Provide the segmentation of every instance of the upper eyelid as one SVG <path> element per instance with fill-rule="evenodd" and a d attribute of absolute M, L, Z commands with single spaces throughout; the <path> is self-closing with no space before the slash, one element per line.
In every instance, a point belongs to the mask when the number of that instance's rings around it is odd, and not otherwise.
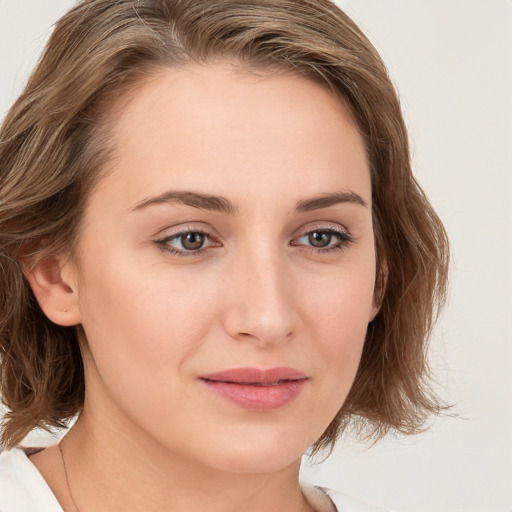
<path fill-rule="evenodd" d="M 292 241 L 294 241 L 304 237 L 308 235 L 309 233 L 317 231 L 321 232 L 323 231 L 328 232 L 338 238 L 338 245 L 343 246 L 355 242 L 356 240 L 348 231 L 331 228 L 319 228 L 317 229 L 307 230 L 300 235 L 293 238 Z M 294 243 L 291 245 L 299 245 L 301 244 Z"/>
<path fill-rule="evenodd" d="M 211 228 L 205 227 L 204 225 L 200 226 L 192 226 L 188 224 L 176 226 L 175 227 L 179 228 L 174 231 L 169 227 L 160 230 L 157 234 L 152 237 L 154 243 L 162 246 L 173 240 L 179 239 L 183 234 L 190 233 L 201 233 L 212 243 L 218 242 L 219 237 L 216 237 Z M 190 254 L 208 249 L 210 247 L 206 247 L 193 251 L 183 251 L 180 249 L 176 249 L 177 251 L 186 252 L 190 252 Z"/>
<path fill-rule="evenodd" d="M 342 233 L 348 236 L 352 236 L 350 230 L 343 226 L 338 223 L 328 222 L 321 222 L 317 223 L 312 223 L 312 225 L 307 224 L 307 225 L 296 232 L 293 236 L 293 238 L 301 237 L 310 232 L 315 231 L 322 231 L 322 230 Z"/>
<path fill-rule="evenodd" d="M 155 238 L 153 243 L 159 246 L 161 250 L 183 256 L 191 256 L 202 254 L 211 247 L 213 247 L 216 241 L 209 231 L 195 228 L 196 229 L 188 229 L 182 230 Z M 163 249 L 167 245 L 171 247 L 169 242 L 180 238 L 183 234 L 191 232 L 204 234 L 210 241 L 211 245 L 195 250 L 185 250 L 174 247 L 171 249 Z"/>
<path fill-rule="evenodd" d="M 190 226 L 159 238 L 155 239 L 155 243 L 163 250 L 184 257 L 191 257 L 203 255 L 212 248 L 219 247 L 219 239 L 212 235 L 209 229 L 199 228 Z M 299 235 L 294 234 L 290 241 L 291 246 L 305 245 L 303 244 L 292 243 L 310 233 L 315 231 L 327 231 L 334 234 L 339 240 L 336 245 L 319 248 L 311 246 L 308 250 L 319 254 L 331 252 L 336 249 L 341 249 L 357 240 L 347 229 L 339 227 L 339 224 L 327 226 L 325 223 L 314 227 L 308 228 L 302 230 Z M 174 247 L 171 249 L 164 249 L 164 246 L 168 245 L 172 247 L 168 242 L 178 238 L 182 235 L 189 232 L 203 233 L 210 241 L 210 245 L 194 250 L 181 249 Z"/>
<path fill-rule="evenodd" d="M 171 238 L 189 232 L 197 232 L 205 234 L 215 239 L 217 231 L 205 224 L 194 226 L 190 224 L 185 224 L 175 227 L 177 228 L 174 232 L 173 227 L 167 227 L 160 230 L 155 236 L 155 238 Z M 292 239 L 303 236 L 311 231 L 320 230 L 328 230 L 345 233 L 349 236 L 351 236 L 350 230 L 337 222 L 323 221 L 309 223 L 296 230 L 291 236 Z"/>
<path fill-rule="evenodd" d="M 334 228 L 329 228 L 325 227 L 323 228 L 309 229 L 303 232 L 300 235 L 293 237 L 293 239 L 302 238 L 307 235 L 311 233 L 318 232 L 327 232 L 333 234 L 343 235 L 347 237 L 351 237 L 350 233 L 348 231 Z"/>
<path fill-rule="evenodd" d="M 183 225 L 179 225 L 176 230 L 173 230 L 173 227 L 167 227 L 160 230 L 155 236 L 155 238 L 170 238 L 186 233 L 192 232 L 196 232 L 203 233 L 209 236 L 213 236 L 213 229 L 205 226 L 205 225 L 198 226 L 194 226 L 187 224 Z"/>

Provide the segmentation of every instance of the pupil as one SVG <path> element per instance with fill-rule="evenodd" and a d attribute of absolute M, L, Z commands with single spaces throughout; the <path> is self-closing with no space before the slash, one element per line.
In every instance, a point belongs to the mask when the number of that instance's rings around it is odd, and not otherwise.
<path fill-rule="evenodd" d="M 325 232 L 314 232 L 309 235 L 309 240 L 312 246 L 317 247 L 325 247 L 329 245 L 333 236 L 329 233 Z"/>
<path fill-rule="evenodd" d="M 181 236 L 181 242 L 184 248 L 190 250 L 196 250 L 201 248 L 204 242 L 204 235 L 201 233 L 197 233 L 191 232 Z"/>

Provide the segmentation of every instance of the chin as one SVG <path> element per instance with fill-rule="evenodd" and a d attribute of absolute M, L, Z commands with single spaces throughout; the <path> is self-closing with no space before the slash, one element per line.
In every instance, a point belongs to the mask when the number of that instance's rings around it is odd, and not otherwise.
<path fill-rule="evenodd" d="M 232 473 L 245 474 L 272 473 L 278 472 L 295 464 L 299 467 L 301 458 L 304 453 L 315 440 L 306 440 L 288 432 L 283 435 L 276 435 L 270 432 L 261 432 L 255 436 L 247 435 L 239 438 L 233 437 L 227 442 L 216 444 L 217 450 L 210 451 L 210 465 L 219 470 Z M 201 455 L 206 457 L 206 450 Z"/>
<path fill-rule="evenodd" d="M 277 473 L 295 464 L 299 467 L 303 452 L 286 452 L 280 449 L 270 450 L 256 450 L 250 449 L 243 452 L 224 452 L 220 460 L 217 460 L 216 469 L 227 472 L 239 474 L 266 474 Z"/>

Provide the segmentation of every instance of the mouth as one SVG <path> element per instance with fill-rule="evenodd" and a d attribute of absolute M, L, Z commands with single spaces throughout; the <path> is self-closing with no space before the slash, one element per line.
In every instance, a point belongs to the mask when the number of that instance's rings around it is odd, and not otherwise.
<path fill-rule="evenodd" d="M 221 397 L 235 405 L 249 410 L 262 412 L 281 408 L 298 397 L 309 378 L 303 372 L 290 368 L 280 367 L 271 369 L 243 368 L 232 369 L 207 375 L 200 378 L 208 388 Z"/>
<path fill-rule="evenodd" d="M 268 383 L 262 382 L 247 382 L 239 381 L 241 382 L 235 381 L 220 381 L 208 379 L 205 378 L 204 381 L 215 383 L 216 382 L 221 382 L 227 384 L 239 385 L 246 386 L 253 386 L 266 387 L 277 386 L 285 383 L 292 382 L 296 382 L 296 380 L 290 380 L 286 379 Z"/>

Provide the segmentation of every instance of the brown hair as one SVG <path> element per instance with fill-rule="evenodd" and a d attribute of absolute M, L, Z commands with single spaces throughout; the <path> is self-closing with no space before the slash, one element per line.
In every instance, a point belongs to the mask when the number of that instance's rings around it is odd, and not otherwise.
<path fill-rule="evenodd" d="M 376 250 L 378 265 L 376 288 L 383 307 L 368 329 L 359 371 L 344 406 L 316 444 L 316 449 L 332 446 L 342 431 L 353 426 L 362 437 L 378 439 L 391 429 L 406 434 L 417 433 L 430 412 L 439 412 L 440 404 L 430 389 L 425 345 L 444 297 L 447 277 L 448 245 L 445 230 L 411 173 L 408 139 L 397 96 L 378 53 L 360 30 L 331 0 L 84 0 L 60 20 L 24 91 L 9 112 L 0 133 L 0 387 L 3 402 L 8 408 L 1 438 L 5 448 L 17 445 L 32 428 L 59 426 L 82 409 L 85 385 L 77 330 L 55 325 L 42 313 L 23 273 L 23 260 L 70 250 L 79 231 L 85 200 L 109 158 L 108 122 L 118 98 L 160 68 L 183 66 L 191 62 L 206 63 L 225 57 L 249 69 L 291 73 L 309 78 L 334 92 L 350 108 L 366 144 L 371 169 Z"/>

